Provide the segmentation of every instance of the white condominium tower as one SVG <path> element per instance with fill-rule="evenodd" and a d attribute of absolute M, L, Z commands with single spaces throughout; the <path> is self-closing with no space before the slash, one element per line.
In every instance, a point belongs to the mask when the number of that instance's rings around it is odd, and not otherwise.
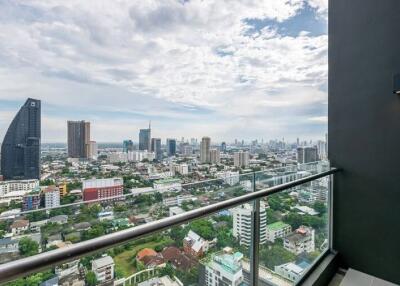
<path fill-rule="evenodd" d="M 203 137 L 201 142 L 200 151 L 200 162 L 203 163 L 210 163 L 210 149 L 211 141 L 210 137 Z"/>
<path fill-rule="evenodd" d="M 241 245 L 250 246 L 251 244 L 252 227 L 251 225 L 252 209 L 252 205 L 247 203 L 232 209 L 233 221 L 233 236 L 236 237 Z M 260 207 L 260 244 L 263 244 L 267 242 L 267 217 L 266 213 L 265 204 L 261 202 Z"/>

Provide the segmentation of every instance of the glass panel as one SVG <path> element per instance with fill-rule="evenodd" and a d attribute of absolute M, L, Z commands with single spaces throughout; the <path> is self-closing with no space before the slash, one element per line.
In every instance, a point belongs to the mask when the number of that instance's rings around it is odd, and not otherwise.
<path fill-rule="evenodd" d="M 38 285 L 46 281 L 56 283 L 60 285 L 104 285 L 131 285 L 146 286 L 159 281 L 165 284 L 155 284 L 172 286 L 189 285 L 223 285 L 249 285 L 250 269 L 250 257 L 249 246 L 251 242 L 251 224 L 252 202 L 235 208 L 224 210 L 206 217 L 142 238 L 108 250 L 63 264 L 53 268 L 6 284 L 7 285 Z"/>
<path fill-rule="evenodd" d="M 329 211 L 328 207 L 329 189 L 329 176 L 271 195 L 261 200 L 260 213 L 265 214 L 267 218 L 267 222 L 262 224 L 260 228 L 266 239 L 260 241 L 259 254 L 259 278 L 261 281 L 283 286 L 295 284 L 318 258 L 325 251 L 329 248 Z M 258 188 L 265 183 L 265 175 L 259 172 L 256 177 L 256 186 Z M 303 169 L 293 174 L 296 176 L 302 176 Z M 307 168 L 307 172 L 313 173 L 315 168 Z M 321 166 L 315 165 L 316 169 Z"/>

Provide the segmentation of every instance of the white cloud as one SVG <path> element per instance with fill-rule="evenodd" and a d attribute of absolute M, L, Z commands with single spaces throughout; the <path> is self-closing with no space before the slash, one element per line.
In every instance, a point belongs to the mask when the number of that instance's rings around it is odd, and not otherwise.
<path fill-rule="evenodd" d="M 231 118 L 236 117 L 246 121 L 247 128 L 253 128 L 253 134 L 263 131 L 254 128 L 260 115 L 268 122 L 288 112 L 293 116 L 308 118 L 306 107 L 326 103 L 326 93 L 320 91 L 320 87 L 327 83 L 327 35 L 313 36 L 308 33 L 302 33 L 297 37 L 282 36 L 268 26 L 249 36 L 245 19 L 266 19 L 283 22 L 297 14 L 304 5 L 303 0 L 293 0 L 179 1 L 175 0 L 117 1 L 16 1 L 0 3 L 0 63 L 0 100 L 22 100 L 28 96 L 41 98 L 47 104 L 67 110 L 75 107 L 88 109 L 88 113 L 103 115 L 105 120 L 111 121 L 111 128 L 98 121 L 103 128 L 97 134 L 101 138 L 107 131 L 120 138 L 124 130 L 114 127 L 126 124 L 105 116 L 104 111 L 109 111 L 138 114 L 148 117 L 162 116 L 173 120 L 170 126 L 178 120 L 186 120 L 179 129 L 182 133 L 197 130 L 199 134 L 214 130 L 232 137 L 235 131 L 230 122 L 241 124 Z M 50 138 L 62 138 L 54 127 L 60 124 L 59 120 L 67 120 L 66 115 L 51 114 L 42 125 L 54 131 L 45 133 Z M 264 123 L 265 133 L 272 132 L 291 132 L 283 125 L 271 122 L 267 127 Z M 177 112 L 174 107 L 187 110 L 189 106 L 212 113 L 203 115 Z M 309 4 L 323 14 L 326 9 L 325 0 L 310 0 Z M 221 125 L 206 120 L 207 128 L 202 129 L 196 121 L 218 115 Z M 189 122 L 197 128 L 189 127 Z"/>

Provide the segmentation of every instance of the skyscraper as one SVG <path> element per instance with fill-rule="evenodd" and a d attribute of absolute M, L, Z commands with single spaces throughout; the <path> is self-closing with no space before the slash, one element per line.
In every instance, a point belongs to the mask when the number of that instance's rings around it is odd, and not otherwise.
<path fill-rule="evenodd" d="M 211 141 L 210 137 L 203 137 L 200 146 L 200 162 L 203 163 L 210 163 L 210 149 Z"/>
<path fill-rule="evenodd" d="M 91 153 L 90 148 L 90 122 L 86 122 L 82 120 L 83 121 L 68 121 L 67 126 L 68 124 L 68 157 L 73 158 L 89 158 Z"/>
<path fill-rule="evenodd" d="M 140 129 L 139 136 L 139 150 L 145 150 L 150 151 L 151 149 L 151 123 L 149 123 L 149 128 L 147 129 Z"/>
<path fill-rule="evenodd" d="M 174 156 L 176 153 L 176 139 L 172 139 L 171 138 L 167 139 L 167 152 L 168 156 Z"/>
<path fill-rule="evenodd" d="M 237 167 L 247 167 L 249 164 L 249 152 L 247 151 L 239 151 L 234 153 L 234 166 Z"/>
<path fill-rule="evenodd" d="M 156 159 L 159 161 L 161 161 L 163 156 L 161 148 L 161 139 L 159 138 L 152 138 L 151 141 L 151 151 L 155 153 Z"/>
<path fill-rule="evenodd" d="M 210 152 L 210 163 L 213 164 L 219 164 L 220 162 L 220 151 L 217 149 L 211 149 Z"/>
<path fill-rule="evenodd" d="M 226 152 L 226 142 L 222 142 L 221 145 L 221 150 L 222 152 Z"/>
<path fill-rule="evenodd" d="M 313 146 L 315 147 L 301 147 L 297 148 L 297 158 L 298 164 L 310 163 L 313 162 L 318 161 L 318 151 L 317 147 Z"/>
<path fill-rule="evenodd" d="M 40 150 L 41 128 L 41 104 L 40 100 L 28 98 L 17 114 L 14 118 L 9 127 L 4 138 L 1 148 L 1 172 L 5 180 L 22 179 L 40 179 Z"/>
<path fill-rule="evenodd" d="M 129 151 L 133 151 L 133 141 L 131 140 L 124 140 L 123 143 L 123 152 L 128 153 Z"/>

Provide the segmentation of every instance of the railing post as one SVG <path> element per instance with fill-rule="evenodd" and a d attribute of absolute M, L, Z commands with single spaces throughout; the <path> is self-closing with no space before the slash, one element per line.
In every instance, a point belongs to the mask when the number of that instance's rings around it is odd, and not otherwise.
<path fill-rule="evenodd" d="M 252 235 L 250 254 L 250 286 L 258 286 L 259 266 L 259 250 L 260 228 L 260 200 L 256 198 L 253 202 L 252 217 Z M 256 179 L 255 172 L 253 172 L 253 192 L 257 191 L 256 190 Z"/>

